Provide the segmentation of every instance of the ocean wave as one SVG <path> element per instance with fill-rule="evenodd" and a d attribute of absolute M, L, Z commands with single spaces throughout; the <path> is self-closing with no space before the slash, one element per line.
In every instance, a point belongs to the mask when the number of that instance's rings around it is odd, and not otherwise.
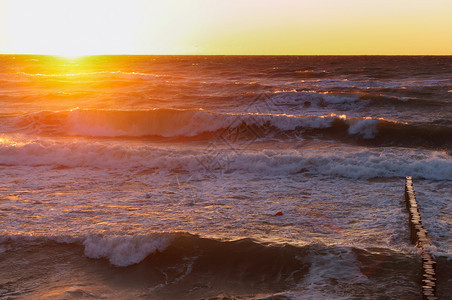
<path fill-rule="evenodd" d="M 329 246 L 315 243 L 302 246 L 296 246 L 288 244 L 261 242 L 249 238 L 225 240 L 203 237 L 184 232 L 153 232 L 148 234 L 130 235 L 87 234 L 78 236 L 58 235 L 45 236 L 20 234 L 16 235 L 6 234 L 0 235 L 0 244 L 18 246 L 53 246 L 73 244 L 83 247 L 83 253 L 87 258 L 102 259 L 107 259 L 113 266 L 124 267 L 140 263 L 151 255 L 167 251 L 174 255 L 178 255 L 180 260 L 183 256 L 192 256 L 196 257 L 212 255 L 218 260 L 214 263 L 222 263 L 221 256 L 231 255 L 244 260 L 262 260 L 272 264 L 271 257 L 278 253 L 284 261 L 289 256 L 293 260 L 300 261 L 296 254 L 307 256 L 312 249 L 319 254 L 326 251 L 349 253 L 354 248 L 347 246 Z M 384 249 L 373 249 L 381 254 Z M 5 252 L 14 247 L 4 247 Z M 306 257 L 305 262 L 309 262 L 310 258 Z M 365 251 L 364 248 L 356 251 Z M 257 253 L 263 254 L 255 257 Z M 248 254 L 249 256 L 241 257 Z"/>
<path fill-rule="evenodd" d="M 95 274 L 103 280 L 111 280 L 113 285 L 120 281 L 121 286 L 130 286 L 134 289 L 145 287 L 155 298 L 200 298 L 225 291 L 230 295 L 255 295 L 255 299 L 273 295 L 288 298 L 294 297 L 327 295 L 331 298 L 338 298 L 343 293 L 341 289 L 347 288 L 347 295 L 353 295 L 357 297 L 364 295 L 387 296 L 388 288 L 396 277 L 398 281 L 397 290 L 390 290 L 389 295 L 399 295 L 401 287 L 403 294 L 417 295 L 417 286 L 413 286 L 413 281 L 418 275 L 416 270 L 420 269 L 420 255 L 415 252 L 378 248 L 363 249 L 349 246 L 329 246 L 322 244 L 311 244 L 303 246 L 262 243 L 252 239 L 220 240 L 183 233 L 151 233 L 138 236 L 126 236 L 91 235 L 74 238 L 72 242 L 66 237 L 32 236 L 0 236 L 0 246 L 4 250 L 0 255 L 8 258 L 10 263 L 22 265 L 30 276 L 41 274 L 40 278 L 47 275 L 35 270 L 41 266 L 54 266 L 59 269 L 80 270 Z M 91 295 L 76 286 L 68 292 Z M 66 290 L 58 286 L 59 293 Z M 28 265 L 22 264 L 25 258 Z M 69 279 L 62 273 L 64 280 Z"/>
<path fill-rule="evenodd" d="M 349 118 L 344 115 L 291 115 L 280 113 L 253 112 L 247 113 L 217 113 L 200 109 L 194 110 L 162 109 L 145 110 L 141 111 L 93 110 L 74 109 L 76 110 L 53 112 L 45 111 L 17 116 L 5 115 L 0 119 L 0 127 L 5 134 L 12 133 L 34 135 L 63 136 L 106 137 L 115 138 L 194 138 L 198 140 L 210 140 L 233 135 L 235 140 L 252 139 L 296 139 L 301 136 L 314 135 L 332 139 L 338 139 L 344 142 L 362 142 L 374 145 L 407 146 L 417 146 L 446 149 L 452 147 L 452 127 L 434 124 L 430 125 L 402 123 L 383 119 L 376 119 L 367 117 L 355 118 Z"/>
<path fill-rule="evenodd" d="M 339 109 L 346 110 L 355 110 L 370 106 L 374 107 L 394 105 L 406 108 L 430 108 L 433 106 L 440 106 L 444 107 L 444 102 L 439 100 L 433 100 L 419 99 L 415 97 L 401 96 L 392 95 L 377 91 L 373 92 L 365 91 L 329 91 L 299 90 L 291 89 L 293 90 L 278 90 L 265 94 L 273 105 L 282 107 L 283 110 L 285 106 L 297 106 L 304 109 L 311 108 Z"/>
<path fill-rule="evenodd" d="M 405 80 L 399 80 L 395 79 L 391 80 L 380 80 L 370 79 L 366 80 L 360 79 L 318 79 L 316 80 L 306 80 L 304 83 L 307 85 L 315 85 L 320 87 L 329 88 L 329 89 L 338 87 L 343 88 L 372 88 L 407 88 L 442 87 L 451 85 L 451 79 L 437 79 Z"/>
<path fill-rule="evenodd" d="M 339 105 L 353 104 L 355 105 L 360 103 L 358 102 L 363 102 L 359 94 L 336 93 L 330 92 L 307 91 L 287 90 L 276 90 L 271 93 L 267 93 L 266 95 L 271 103 L 276 106 L 290 105 L 295 106 L 302 106 L 303 108 L 307 108 L 311 106 L 320 107 L 324 108 L 329 107 L 333 108 Z"/>
<path fill-rule="evenodd" d="M 0 235 L 0 244 L 5 244 L 9 243 L 24 246 L 29 245 L 33 246 L 46 245 L 55 246 L 59 244 L 75 244 L 83 247 L 85 256 L 89 258 L 100 259 L 107 259 L 112 265 L 122 267 L 133 265 L 142 262 L 147 257 L 155 253 L 161 253 L 165 251 L 170 247 L 175 248 L 171 252 L 181 257 L 192 255 L 198 256 L 206 252 L 215 252 L 218 259 L 217 263 L 221 263 L 221 256 L 229 251 L 225 248 L 229 248 L 235 255 L 239 256 L 247 252 L 270 252 L 267 256 L 271 256 L 271 252 L 277 252 L 285 248 L 295 249 L 298 247 L 286 245 L 272 245 L 259 243 L 250 239 L 245 239 L 233 241 L 224 241 L 199 237 L 199 236 L 181 232 L 168 232 L 166 233 L 152 233 L 140 235 L 114 235 L 90 234 L 79 236 L 58 236 Z M 263 257 L 259 259 L 266 259 Z"/>
<path fill-rule="evenodd" d="M 333 148 L 301 149 L 258 150 L 234 148 L 229 143 L 189 146 L 182 148 L 170 147 L 165 143 L 158 145 L 151 145 L 111 142 L 98 142 L 87 140 L 34 140 L 22 141 L 3 138 L 0 144 L 0 164 L 10 166 L 49 166 L 54 168 L 67 167 L 71 168 L 88 167 L 112 169 L 151 170 L 165 174 L 174 172 L 221 173 L 248 173 L 269 176 L 304 173 L 328 176 L 339 176 L 349 178 L 372 178 L 381 177 L 386 178 L 410 176 L 417 178 L 440 180 L 452 180 L 452 160 L 449 154 L 442 152 L 411 149 L 371 148 L 337 147 Z"/>

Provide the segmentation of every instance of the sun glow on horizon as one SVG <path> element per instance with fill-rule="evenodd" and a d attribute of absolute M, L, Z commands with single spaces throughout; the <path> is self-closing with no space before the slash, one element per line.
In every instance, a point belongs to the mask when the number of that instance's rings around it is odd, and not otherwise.
<path fill-rule="evenodd" d="M 56 55 L 68 58 L 76 58 L 88 55 L 119 54 L 284 54 L 292 55 L 343 54 L 452 54 L 452 0 L 433 0 L 428 2 L 421 0 L 383 0 L 376 2 L 356 0 L 281 0 L 277 2 L 269 0 L 170 0 L 164 1 L 152 0 L 0 0 L 0 54 L 39 54 Z"/>

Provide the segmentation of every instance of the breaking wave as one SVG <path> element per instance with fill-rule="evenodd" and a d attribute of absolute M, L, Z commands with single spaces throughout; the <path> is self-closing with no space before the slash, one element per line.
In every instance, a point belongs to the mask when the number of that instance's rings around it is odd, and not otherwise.
<path fill-rule="evenodd" d="M 1 255 L 8 256 L 10 260 L 34 259 L 41 264 L 60 262 L 65 265 L 69 264 L 78 270 L 95 271 L 97 276 L 119 280 L 120 284 L 133 287 L 144 286 L 153 292 L 155 297 L 178 298 L 189 295 L 193 298 L 197 295 L 204 296 L 211 290 L 225 290 L 233 294 L 261 295 L 279 293 L 276 297 L 290 298 L 302 295 L 318 295 L 324 293 L 335 295 L 334 289 L 337 284 L 355 285 L 353 291 L 357 296 L 367 293 L 374 282 L 381 282 L 380 274 L 400 275 L 409 284 L 413 267 L 419 264 L 416 255 L 384 248 L 363 249 L 344 246 L 328 246 L 321 244 L 312 244 L 304 246 L 295 246 L 288 244 L 268 244 L 249 239 L 226 241 L 200 237 L 186 233 L 156 233 L 138 236 L 110 236 L 96 235 L 77 237 L 54 237 L 4 236 L 0 237 Z M 70 293 L 79 292 L 83 295 L 83 290 L 70 290 Z M 37 257 L 30 257 L 28 253 L 36 253 Z M 38 272 L 31 267 L 28 272 Z M 388 287 L 393 278 L 388 277 Z M 408 284 L 402 281 L 402 285 Z"/>
<path fill-rule="evenodd" d="M 452 144 L 452 127 L 448 126 L 407 124 L 383 119 L 363 118 L 349 118 L 344 115 L 295 115 L 259 113 L 216 113 L 200 109 L 196 110 L 159 109 L 138 111 L 96 110 L 76 110 L 53 112 L 45 111 L 17 116 L 3 116 L 0 121 L 0 125 L 3 133 L 25 133 L 31 135 L 104 137 L 127 138 L 149 138 L 153 137 L 168 138 L 180 138 L 213 139 L 223 135 L 228 132 L 236 131 L 234 139 L 257 139 L 296 138 L 309 135 L 338 139 L 347 142 L 354 140 L 359 140 L 375 145 L 408 146 L 420 146 L 442 148 L 450 148 Z"/>
<path fill-rule="evenodd" d="M 446 152 L 410 149 L 373 148 L 363 149 L 352 147 L 306 149 L 256 150 L 249 149 L 238 151 L 225 144 L 212 146 L 198 145 L 181 149 L 175 148 L 167 148 L 165 144 L 136 145 L 126 142 L 113 142 L 105 143 L 87 140 L 35 140 L 21 141 L 2 138 L 0 145 L 0 164 L 11 166 L 49 166 L 54 168 L 65 167 L 71 168 L 86 167 L 117 169 L 153 170 L 153 172 L 203 172 L 248 173 L 269 176 L 303 173 L 352 178 L 401 177 L 409 175 L 418 178 L 441 180 L 450 180 L 452 176 L 452 160 Z"/>

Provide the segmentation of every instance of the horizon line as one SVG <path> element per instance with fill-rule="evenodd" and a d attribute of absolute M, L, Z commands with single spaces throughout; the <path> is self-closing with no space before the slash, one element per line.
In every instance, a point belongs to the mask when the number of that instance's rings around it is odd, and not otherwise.
<path fill-rule="evenodd" d="M 49 56 L 65 58 L 72 58 L 74 59 L 86 57 L 101 56 L 452 56 L 452 54 L 150 54 L 142 53 L 144 54 L 130 53 L 116 54 L 112 53 L 100 54 L 91 54 L 73 55 L 55 54 L 33 53 L 0 53 L 0 56 L 9 56 L 13 55 L 22 56 Z"/>

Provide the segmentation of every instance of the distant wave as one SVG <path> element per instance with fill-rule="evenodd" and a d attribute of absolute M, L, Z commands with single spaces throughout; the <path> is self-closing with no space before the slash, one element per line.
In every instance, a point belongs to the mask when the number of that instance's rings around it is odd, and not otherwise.
<path fill-rule="evenodd" d="M 414 107 L 425 108 L 430 108 L 433 106 L 444 108 L 444 102 L 439 100 L 432 100 L 418 99 L 415 97 L 408 97 L 388 95 L 383 93 L 375 93 L 359 91 L 328 92 L 310 91 L 303 91 L 292 90 L 286 91 L 275 91 L 273 93 L 267 93 L 269 100 L 272 104 L 282 106 L 286 105 L 291 106 L 300 106 L 304 108 L 314 107 L 321 108 L 330 108 L 349 109 L 361 106 L 382 106 L 393 105 L 414 108 Z"/>
<path fill-rule="evenodd" d="M 390 88 L 394 89 L 399 88 L 406 89 L 404 88 L 413 89 L 434 88 L 449 87 L 452 83 L 450 79 L 426 79 L 406 80 L 405 78 L 401 79 L 392 78 L 392 80 L 380 80 L 370 79 L 370 78 L 366 80 L 362 78 L 358 79 L 327 79 L 323 78 L 321 79 L 316 79 L 306 80 L 305 84 L 309 86 L 314 85 L 320 87 L 331 89 L 332 88 L 358 88 L 373 89 Z"/>
<path fill-rule="evenodd" d="M 302 78 L 322 78 L 327 77 L 333 75 L 331 73 L 325 70 L 306 69 L 302 70 L 292 70 L 284 69 L 275 68 L 271 69 L 267 69 L 262 75 L 264 75 L 267 77 L 279 77 Z"/>
<path fill-rule="evenodd" d="M 5 115 L 0 118 L 0 125 L 3 133 L 17 133 L 33 135 L 102 137 L 129 138 L 141 138 L 145 137 L 176 138 L 181 137 L 212 140 L 226 134 L 235 135 L 233 139 L 278 139 L 297 138 L 311 135 L 342 140 L 346 142 L 358 141 L 374 145 L 409 146 L 420 146 L 447 149 L 452 147 L 452 126 L 407 124 L 382 119 L 362 118 L 348 118 L 343 115 L 297 115 L 257 113 L 218 113 L 201 110 L 156 109 L 139 111 L 113 110 L 76 110 L 55 112 L 45 111 L 15 116 Z"/>

